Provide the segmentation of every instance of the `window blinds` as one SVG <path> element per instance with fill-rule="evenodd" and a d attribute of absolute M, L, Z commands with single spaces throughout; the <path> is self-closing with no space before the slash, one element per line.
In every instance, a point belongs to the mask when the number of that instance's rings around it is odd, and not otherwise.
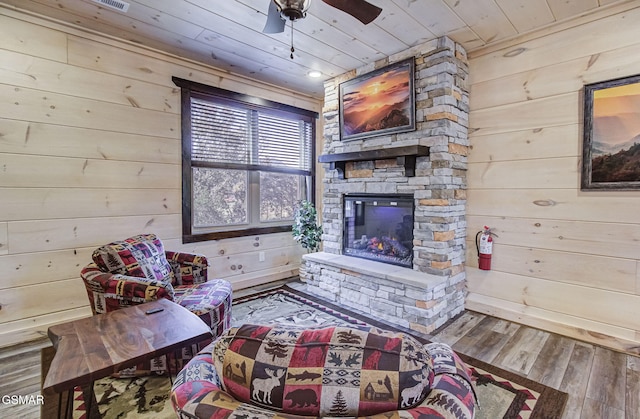
<path fill-rule="evenodd" d="M 217 103 L 191 97 L 191 126 L 192 162 L 200 162 L 213 163 L 213 166 L 226 164 L 259 166 L 260 170 L 292 169 L 310 173 L 312 166 L 312 128 L 311 123 L 294 114 L 290 116 L 268 112 L 240 105 L 235 106 L 225 103 Z"/>

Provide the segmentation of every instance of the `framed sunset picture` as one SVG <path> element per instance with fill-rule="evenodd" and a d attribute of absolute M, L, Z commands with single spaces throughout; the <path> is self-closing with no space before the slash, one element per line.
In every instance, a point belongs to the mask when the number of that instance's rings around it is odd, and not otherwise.
<path fill-rule="evenodd" d="M 640 189 L 640 75 L 586 85 L 584 89 L 584 135 L 582 181 L 582 189 Z"/>
<path fill-rule="evenodd" d="M 410 58 L 342 83 L 339 90 L 340 118 L 340 134 L 343 141 L 415 130 L 414 60 Z"/>

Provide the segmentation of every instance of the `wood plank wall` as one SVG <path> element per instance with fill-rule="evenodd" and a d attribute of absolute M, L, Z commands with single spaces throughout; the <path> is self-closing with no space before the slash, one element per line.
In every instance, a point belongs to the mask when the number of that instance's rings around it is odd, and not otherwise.
<path fill-rule="evenodd" d="M 477 50 L 470 54 L 470 140 L 473 148 L 469 157 L 467 271 L 469 293 L 467 308 L 631 353 L 640 354 L 640 191 L 614 192 L 584 192 L 579 189 L 582 146 L 582 84 L 640 74 L 640 7 L 636 1 L 635 6 L 608 10 L 496 47 Z M 493 270 L 488 272 L 477 269 L 475 235 L 484 225 L 492 226 L 499 236 L 494 247 Z"/>
<path fill-rule="evenodd" d="M 320 101 L 126 43 L 97 36 L 0 6 L 0 230 L 0 347 L 43 336 L 49 325 L 90 315 L 86 293 L 79 276 L 80 269 L 89 262 L 92 250 L 102 244 L 143 232 L 154 232 L 162 238 L 168 249 L 203 253 L 209 257 L 212 268 L 209 276 L 229 279 L 237 289 L 297 274 L 302 248 L 293 241 L 289 233 L 249 237 L 181 245 L 181 155 L 180 92 L 170 79 L 175 76 L 320 112 L 322 105 Z M 259 262 L 259 252 L 265 252 L 265 262 Z"/>

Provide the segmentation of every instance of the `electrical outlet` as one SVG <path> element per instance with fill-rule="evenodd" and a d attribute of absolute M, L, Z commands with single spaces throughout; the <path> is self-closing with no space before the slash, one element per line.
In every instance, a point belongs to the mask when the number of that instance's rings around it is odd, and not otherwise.
<path fill-rule="evenodd" d="M 265 260 L 265 253 L 264 251 L 260 251 L 259 254 L 259 262 L 264 262 Z"/>

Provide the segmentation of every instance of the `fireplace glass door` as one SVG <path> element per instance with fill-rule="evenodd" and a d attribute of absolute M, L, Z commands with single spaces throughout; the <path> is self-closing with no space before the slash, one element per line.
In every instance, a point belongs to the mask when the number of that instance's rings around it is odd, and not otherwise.
<path fill-rule="evenodd" d="M 414 204 L 413 195 L 344 195 L 344 215 L 343 250 L 344 254 L 407 267 L 412 267 L 413 250 L 413 222 Z"/>

